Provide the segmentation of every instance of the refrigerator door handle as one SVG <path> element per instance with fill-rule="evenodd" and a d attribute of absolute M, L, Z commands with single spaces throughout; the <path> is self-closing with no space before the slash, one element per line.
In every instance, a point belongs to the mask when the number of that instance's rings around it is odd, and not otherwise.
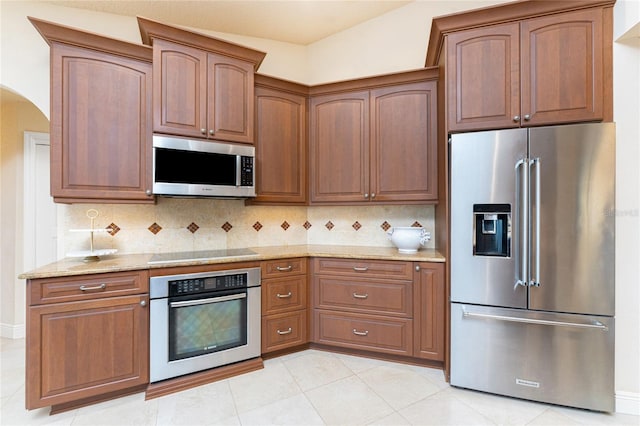
<path fill-rule="evenodd" d="M 528 192 L 529 162 L 527 158 L 521 158 L 515 165 L 516 186 L 515 207 L 515 211 L 517 223 L 516 230 L 516 264 L 519 269 L 516 273 L 514 287 L 514 291 L 520 286 L 527 286 L 528 270 L 527 272 L 528 260 L 528 230 L 527 226 L 528 220 Z M 520 171 L 521 168 L 525 171 Z"/>
<path fill-rule="evenodd" d="M 535 258 L 534 274 L 532 274 L 527 286 L 531 286 L 540 287 L 540 216 L 541 208 L 540 204 L 541 198 L 541 190 L 540 186 L 541 176 L 541 162 L 539 157 L 530 160 L 529 165 L 529 170 L 535 170 L 535 214 L 534 219 L 535 235 L 532 242 L 536 245 L 533 249 Z"/>
<path fill-rule="evenodd" d="M 467 311 L 463 308 L 463 317 L 468 318 L 473 318 L 490 319 L 494 320 L 512 322 L 532 324 L 543 325 L 568 327 L 592 329 L 596 329 L 604 331 L 608 331 L 608 327 L 598 321 L 594 321 L 591 323 L 579 323 L 559 321 L 554 321 L 538 319 L 517 317 L 501 315 L 486 314 L 480 313 L 475 313 Z"/>

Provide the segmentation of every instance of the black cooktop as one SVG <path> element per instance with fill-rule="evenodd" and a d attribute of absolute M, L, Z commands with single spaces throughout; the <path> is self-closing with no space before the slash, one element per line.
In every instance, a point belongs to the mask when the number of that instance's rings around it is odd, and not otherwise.
<path fill-rule="evenodd" d="M 258 254 L 251 250 L 244 248 L 238 249 L 224 249 L 212 250 L 194 251 L 178 252 L 160 253 L 154 254 L 147 264 L 173 263 L 193 261 L 226 258 L 235 258 L 247 256 L 252 256 Z"/>

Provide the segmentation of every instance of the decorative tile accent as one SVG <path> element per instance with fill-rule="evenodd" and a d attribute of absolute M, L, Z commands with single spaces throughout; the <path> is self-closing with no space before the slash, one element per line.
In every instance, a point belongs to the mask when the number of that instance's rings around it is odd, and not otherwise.
<path fill-rule="evenodd" d="M 153 224 L 149 226 L 148 230 L 155 235 L 155 234 L 159 233 L 162 229 L 162 227 L 158 224 L 155 221 Z"/>
<path fill-rule="evenodd" d="M 285 221 L 281 224 L 281 228 L 286 231 L 290 226 L 290 224 L 286 221 Z"/>
<path fill-rule="evenodd" d="M 422 227 L 422 225 L 417 221 L 416 221 L 410 226 L 415 227 Z"/>
<path fill-rule="evenodd" d="M 106 228 L 111 236 L 115 236 L 121 229 L 116 224 L 112 223 L 111 224 L 106 227 Z"/>
<path fill-rule="evenodd" d="M 389 230 L 391 227 L 391 225 L 386 221 L 384 221 L 380 226 L 385 232 Z"/>
<path fill-rule="evenodd" d="M 225 232 L 229 232 L 233 227 L 229 222 L 225 222 L 221 227 Z"/>
<path fill-rule="evenodd" d="M 328 221 L 325 225 L 325 226 L 328 230 L 332 230 L 333 229 L 335 225 L 330 221 Z"/>
<path fill-rule="evenodd" d="M 263 226 L 258 220 L 256 223 L 254 223 L 253 227 L 256 232 L 257 232 L 261 230 Z"/>
<path fill-rule="evenodd" d="M 357 232 L 362 226 L 358 221 L 357 221 L 353 223 L 352 226 Z"/>
<path fill-rule="evenodd" d="M 312 226 L 312 225 L 309 221 L 305 221 L 305 224 L 304 222 L 303 227 L 307 230 L 309 230 Z"/>
<path fill-rule="evenodd" d="M 193 222 L 186 228 L 192 233 L 195 233 L 199 228 L 199 226 Z"/>

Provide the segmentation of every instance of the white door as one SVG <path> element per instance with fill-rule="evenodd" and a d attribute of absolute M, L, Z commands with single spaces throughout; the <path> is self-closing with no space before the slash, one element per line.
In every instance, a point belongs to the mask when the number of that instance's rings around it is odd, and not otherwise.
<path fill-rule="evenodd" d="M 57 260 L 57 207 L 50 194 L 50 146 L 48 133 L 24 132 L 24 261 L 25 270 L 29 270 Z"/>

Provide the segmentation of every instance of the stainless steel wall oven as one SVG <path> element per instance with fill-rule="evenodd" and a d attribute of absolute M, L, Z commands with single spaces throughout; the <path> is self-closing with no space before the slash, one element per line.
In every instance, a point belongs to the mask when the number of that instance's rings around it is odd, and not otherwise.
<path fill-rule="evenodd" d="M 260 356 L 260 328 L 261 308 L 260 267 L 199 273 L 152 277 L 150 281 L 150 381 L 155 382 Z"/>

